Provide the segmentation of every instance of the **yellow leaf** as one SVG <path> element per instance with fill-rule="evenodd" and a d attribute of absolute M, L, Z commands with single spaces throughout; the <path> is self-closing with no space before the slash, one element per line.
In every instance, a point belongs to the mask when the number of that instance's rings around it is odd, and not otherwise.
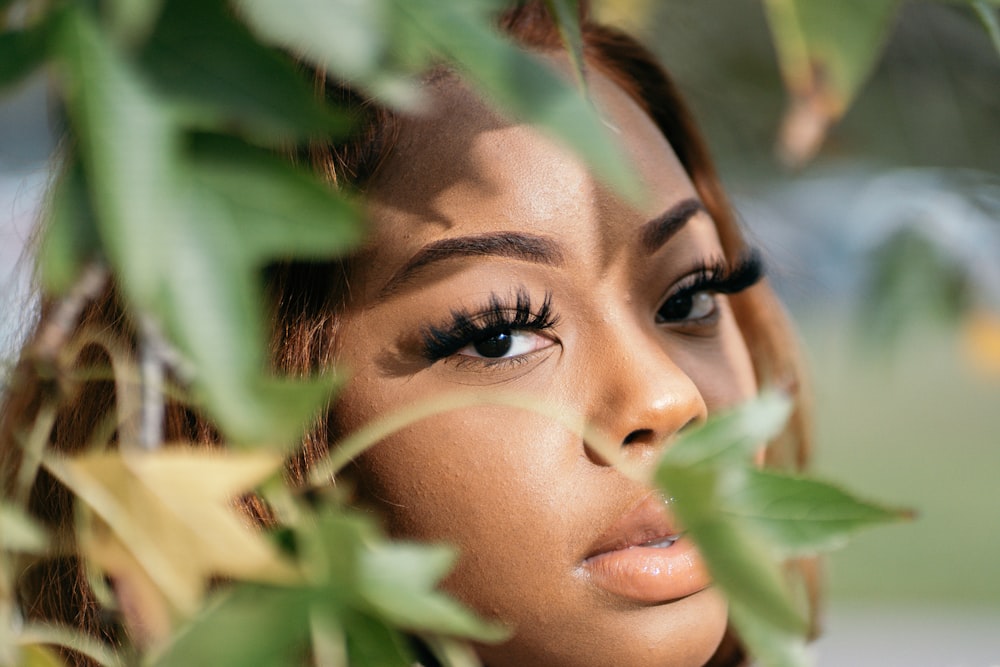
<path fill-rule="evenodd" d="M 276 581 L 287 581 L 295 575 L 291 566 L 235 506 L 234 499 L 274 473 L 282 463 L 279 455 L 261 451 L 240 452 L 176 446 L 150 452 L 102 452 L 71 459 L 48 458 L 46 467 L 100 518 L 100 522 L 92 522 L 83 539 L 85 555 L 125 581 L 116 582 L 116 589 L 123 586 L 141 605 L 155 588 L 180 614 L 191 614 L 197 609 L 209 580 L 214 577 Z M 143 617 L 143 624 L 152 624 L 155 635 L 159 620 Z"/>
<path fill-rule="evenodd" d="M 37 645 L 22 646 L 19 667 L 64 667 L 64 662 L 51 650 L 45 647 Z"/>

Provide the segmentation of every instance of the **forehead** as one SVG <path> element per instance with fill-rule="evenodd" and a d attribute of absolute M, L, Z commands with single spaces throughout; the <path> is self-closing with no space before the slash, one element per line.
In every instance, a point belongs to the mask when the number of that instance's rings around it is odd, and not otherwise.
<path fill-rule="evenodd" d="M 427 115 L 402 120 L 397 144 L 369 187 L 369 201 L 373 251 L 377 261 L 369 262 L 363 286 L 373 290 L 425 244 L 447 238 L 499 231 L 526 232 L 550 237 L 580 252 L 611 254 L 643 223 L 683 199 L 697 195 L 666 139 L 641 108 L 611 80 L 596 71 L 589 74 L 589 93 L 601 116 L 625 152 L 649 196 L 636 208 L 602 186 L 572 152 L 528 125 L 509 122 L 485 106 L 457 77 L 445 76 L 428 85 L 434 106 Z M 566 68 L 566 63 L 553 58 L 555 66 Z"/>

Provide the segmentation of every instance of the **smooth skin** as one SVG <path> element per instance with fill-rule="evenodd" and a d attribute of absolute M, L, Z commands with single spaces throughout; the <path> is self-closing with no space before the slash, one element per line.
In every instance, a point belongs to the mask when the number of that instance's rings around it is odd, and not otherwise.
<path fill-rule="evenodd" d="M 723 256 L 715 225 L 707 213 L 699 210 L 652 254 L 642 243 L 644 224 L 698 195 L 670 146 L 646 114 L 619 88 L 600 73 L 591 73 L 591 94 L 607 123 L 616 131 L 649 195 L 637 208 L 599 184 L 577 158 L 531 128 L 502 121 L 451 76 L 428 84 L 436 112 L 404 121 L 396 148 L 370 187 L 372 242 L 350 276 L 350 301 L 339 335 L 338 361 L 354 374 L 334 409 L 337 430 L 345 434 L 378 417 L 433 396 L 470 388 L 515 392 L 608 433 L 628 461 L 648 466 L 674 434 L 720 409 L 744 401 L 757 392 L 750 358 L 725 296 L 702 295 L 689 321 L 662 323 L 655 317 L 665 300 L 692 271 Z M 595 454 L 576 431 L 533 411 L 507 406 L 479 406 L 442 413 L 390 436 L 364 455 L 352 471 L 360 492 L 385 513 L 390 531 L 397 537 L 454 544 L 461 556 L 444 587 L 475 610 L 512 628 L 512 637 L 500 645 L 476 647 L 487 666 L 565 665 L 696 666 L 707 662 L 726 628 L 726 604 L 712 586 L 678 599 L 649 604 L 617 595 L 594 583 L 583 564 L 597 539 L 650 491 Z M 550 296 L 557 322 L 549 330 L 516 332 L 508 359 L 481 359 L 470 345 L 446 358 L 430 361 L 423 349 L 422 331 L 450 323 L 454 309 L 480 313 L 494 295 L 507 304 L 518 292 L 529 295 L 533 312 Z M 439 254 L 416 270 L 400 272 L 429 243 L 499 232 L 543 237 L 546 254 Z"/>

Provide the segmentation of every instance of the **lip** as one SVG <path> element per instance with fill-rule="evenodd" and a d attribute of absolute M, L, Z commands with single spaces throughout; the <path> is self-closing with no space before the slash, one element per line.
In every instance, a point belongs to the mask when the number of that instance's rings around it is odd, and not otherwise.
<path fill-rule="evenodd" d="M 587 557 L 583 560 L 583 568 L 592 583 L 610 593 L 641 603 L 662 603 L 680 599 L 695 594 L 711 584 L 705 564 L 692 541 L 679 530 L 661 495 L 653 491 L 609 527 L 595 542 Z M 663 543 L 675 540 L 668 546 L 651 546 L 658 542 Z"/>

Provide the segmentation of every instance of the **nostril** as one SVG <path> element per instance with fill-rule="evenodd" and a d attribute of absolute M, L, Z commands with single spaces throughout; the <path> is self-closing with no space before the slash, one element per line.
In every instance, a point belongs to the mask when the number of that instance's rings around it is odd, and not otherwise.
<path fill-rule="evenodd" d="M 623 441 L 622 445 L 628 445 L 636 443 L 640 443 L 647 444 L 653 441 L 655 435 L 652 429 L 637 429 L 628 434 Z"/>

